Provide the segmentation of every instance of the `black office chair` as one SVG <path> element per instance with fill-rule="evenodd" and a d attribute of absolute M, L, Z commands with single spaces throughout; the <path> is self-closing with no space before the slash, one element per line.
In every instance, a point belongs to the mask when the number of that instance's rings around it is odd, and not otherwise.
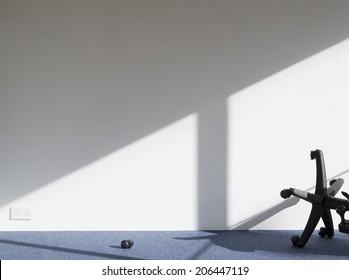
<path fill-rule="evenodd" d="M 343 199 L 334 197 L 343 185 L 344 180 L 339 178 L 330 181 L 328 189 L 327 186 L 327 182 L 326 173 L 323 154 L 321 150 L 314 150 L 316 151 L 311 151 L 310 156 L 312 160 L 316 159 L 316 185 L 314 194 L 293 188 L 286 189 L 282 190 L 280 194 L 282 198 L 287 199 L 292 195 L 312 203 L 312 209 L 307 223 L 303 232 L 300 237 L 298 236 L 292 236 L 291 240 L 294 246 L 300 247 L 304 247 L 312 234 L 321 217 L 324 223 L 324 227 L 321 227 L 318 234 L 322 237 L 333 237 L 334 233 L 333 221 L 330 210 L 334 208 L 341 218 L 341 222 L 338 226 L 340 232 L 349 234 L 349 221 L 344 218 L 345 212 L 349 210 L 349 194 L 345 192 L 342 193 L 346 199 Z"/>

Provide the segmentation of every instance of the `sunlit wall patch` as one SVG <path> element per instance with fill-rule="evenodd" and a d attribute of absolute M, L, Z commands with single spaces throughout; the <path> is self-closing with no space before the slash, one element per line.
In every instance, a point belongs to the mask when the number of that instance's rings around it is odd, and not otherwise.
<path fill-rule="evenodd" d="M 227 99 L 228 109 L 228 224 L 233 227 L 276 205 L 281 202 L 279 196 L 280 188 L 303 185 L 303 189 L 308 189 L 314 185 L 314 168 L 311 162 L 303 161 L 304 155 L 315 149 L 323 149 L 326 153 L 326 159 L 329 163 L 329 177 L 348 169 L 347 158 L 349 158 L 349 131 L 346 127 L 349 116 L 348 106 L 349 102 L 349 81 L 346 76 L 349 71 L 349 39 L 337 44 L 258 82 L 232 95 Z M 303 221 L 289 221 L 284 215 L 292 213 L 307 216 L 308 210 L 300 204 L 265 220 L 255 227 L 270 229 L 279 228 L 291 229 L 303 227 Z"/>
<path fill-rule="evenodd" d="M 165 230 L 196 229 L 197 223 L 197 114 L 193 113 L 171 124 L 77 170 L 57 180 L 39 188 L 34 191 L 4 205 L 0 209 L 0 214 L 4 220 L 1 224 L 1 230 L 157 230 Z M 24 224 L 8 220 L 9 207 L 14 205 L 29 205 L 35 212 L 35 218 Z"/>

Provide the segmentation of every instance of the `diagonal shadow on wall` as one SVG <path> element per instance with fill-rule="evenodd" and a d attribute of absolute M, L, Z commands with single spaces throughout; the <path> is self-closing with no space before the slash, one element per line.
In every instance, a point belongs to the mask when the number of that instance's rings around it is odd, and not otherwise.
<path fill-rule="evenodd" d="M 0 93 L 1 163 L 0 179 L 1 189 L 0 206 L 7 203 L 123 147 L 193 112 L 199 112 L 198 228 L 226 228 L 227 160 L 227 111 L 225 102 L 228 96 L 287 67 L 323 50 L 349 37 L 348 3 L 344 1 L 333 1 L 329 4 L 313 0 L 305 1 L 214 1 L 152 1 L 125 1 L 103 2 L 60 1 L 44 4 L 39 0 L 35 6 L 24 2 L 14 3 L 5 1 L 0 4 L 0 34 L 4 42 L 0 51 Z"/>

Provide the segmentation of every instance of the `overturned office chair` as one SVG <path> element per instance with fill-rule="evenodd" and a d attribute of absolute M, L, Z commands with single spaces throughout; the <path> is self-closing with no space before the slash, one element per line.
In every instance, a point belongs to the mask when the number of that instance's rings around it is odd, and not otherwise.
<path fill-rule="evenodd" d="M 329 184 L 330 185 L 327 189 L 327 182 L 326 173 L 323 154 L 321 150 L 316 150 L 310 152 L 310 158 L 316 160 L 316 181 L 315 192 L 314 194 L 293 188 L 286 189 L 282 190 L 280 194 L 282 198 L 287 199 L 292 195 L 312 203 L 312 207 L 311 212 L 304 230 L 300 237 L 298 236 L 292 236 L 291 240 L 294 246 L 299 247 L 304 247 L 312 234 L 321 217 L 324 223 L 324 227 L 321 227 L 318 234 L 322 237 L 333 237 L 334 233 L 333 221 L 330 210 L 334 208 L 341 218 L 341 222 L 338 226 L 340 232 L 349 234 L 349 221 L 344 218 L 345 212 L 349 210 L 349 194 L 345 192 L 342 192 L 343 196 L 347 199 L 337 198 L 335 196 L 342 186 L 345 180 L 339 178 L 330 181 Z"/>

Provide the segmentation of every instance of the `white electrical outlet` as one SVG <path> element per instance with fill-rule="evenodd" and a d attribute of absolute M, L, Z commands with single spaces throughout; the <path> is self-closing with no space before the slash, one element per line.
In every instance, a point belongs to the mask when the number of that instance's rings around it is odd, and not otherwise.
<path fill-rule="evenodd" d="M 10 207 L 10 220 L 31 220 L 31 208 L 29 207 Z"/>

